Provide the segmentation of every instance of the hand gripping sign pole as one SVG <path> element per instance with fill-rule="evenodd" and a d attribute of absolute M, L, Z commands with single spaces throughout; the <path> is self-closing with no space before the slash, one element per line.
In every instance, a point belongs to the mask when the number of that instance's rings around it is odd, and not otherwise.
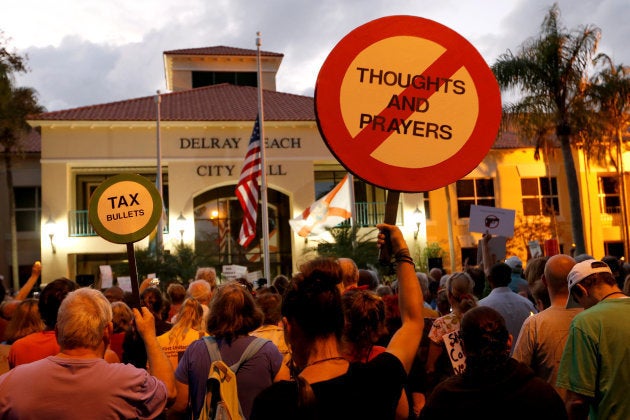
<path fill-rule="evenodd" d="M 319 130 L 330 151 L 347 170 L 366 182 L 389 190 L 384 223 L 395 224 L 400 192 L 425 192 L 446 186 L 467 175 L 482 161 L 497 137 L 501 114 L 501 102 L 498 84 L 486 62 L 467 40 L 449 28 L 430 20 L 413 16 L 390 16 L 374 20 L 354 29 L 335 46 L 320 69 L 315 90 L 315 109 Z"/>
<path fill-rule="evenodd" d="M 146 178 L 136 174 L 120 174 L 107 179 L 95 190 L 90 200 L 88 215 L 91 224 L 97 234 L 103 238 L 113 243 L 126 244 L 132 288 L 132 307 L 140 307 L 139 286 L 135 255 L 133 244 L 149 235 L 158 223 L 162 215 L 162 200 L 159 192 L 153 183 Z"/>

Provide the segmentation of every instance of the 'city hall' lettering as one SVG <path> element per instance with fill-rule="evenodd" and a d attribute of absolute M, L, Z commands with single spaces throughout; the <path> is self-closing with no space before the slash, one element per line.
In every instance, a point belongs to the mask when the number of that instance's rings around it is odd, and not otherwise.
<path fill-rule="evenodd" d="M 198 176 L 230 176 L 235 175 L 234 171 L 235 165 L 201 165 L 197 167 L 196 172 Z M 279 165 L 268 165 L 267 175 L 282 176 L 288 175 L 284 169 L 281 164 Z"/>
<path fill-rule="evenodd" d="M 225 175 L 230 176 L 233 174 L 233 170 L 236 165 L 201 165 L 197 167 L 197 172 L 198 176 L 221 176 Z"/>
<path fill-rule="evenodd" d="M 282 165 L 268 165 L 268 169 L 267 174 L 270 175 L 281 175 L 283 176 L 288 174 L 283 170 Z"/>

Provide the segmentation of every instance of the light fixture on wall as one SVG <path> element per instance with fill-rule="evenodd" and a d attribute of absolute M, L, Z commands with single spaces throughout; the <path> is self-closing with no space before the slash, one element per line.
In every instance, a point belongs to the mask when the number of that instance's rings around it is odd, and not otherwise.
<path fill-rule="evenodd" d="M 49 237 L 50 239 L 50 243 L 53 255 L 54 254 L 56 254 L 56 248 L 54 242 L 54 238 L 56 230 L 56 224 L 50 216 L 44 226 L 45 232 Z"/>
<path fill-rule="evenodd" d="M 177 219 L 177 227 L 179 231 L 180 235 L 180 242 L 183 247 L 184 244 L 184 235 L 186 224 L 186 218 L 184 217 L 182 212 L 180 212 L 180 214 Z"/>
<path fill-rule="evenodd" d="M 414 232 L 414 240 L 417 240 L 418 234 L 420 230 L 420 228 L 424 220 L 424 215 L 422 210 L 420 210 L 418 206 L 417 206 L 415 210 L 413 212 L 413 219 L 416 225 L 416 229 Z"/>

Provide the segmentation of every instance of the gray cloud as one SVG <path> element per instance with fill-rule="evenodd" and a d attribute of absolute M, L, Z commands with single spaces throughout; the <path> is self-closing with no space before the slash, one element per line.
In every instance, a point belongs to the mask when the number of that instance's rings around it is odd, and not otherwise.
<path fill-rule="evenodd" d="M 312 95 L 319 68 L 334 45 L 350 31 L 360 25 L 378 17 L 401 14 L 421 16 L 442 23 L 460 33 L 476 46 L 489 64 L 508 49 L 516 50 L 524 40 L 537 34 L 543 18 L 551 3 L 545 0 L 511 1 L 483 1 L 445 0 L 440 2 L 361 0 L 326 0 L 304 2 L 291 0 L 267 0 L 263 2 L 228 0 L 211 2 L 188 0 L 185 7 L 173 8 L 163 4 L 159 15 L 167 14 L 162 23 L 156 24 L 136 42 L 119 45 L 95 43 L 75 35 L 65 37 L 58 46 L 29 47 L 19 52 L 28 53 L 31 72 L 18 78 L 20 84 L 34 87 L 39 92 L 41 102 L 49 111 L 151 95 L 165 88 L 162 54 L 164 50 L 220 45 L 255 49 L 256 30 L 262 32 L 262 49 L 285 54 L 277 79 L 278 90 L 297 94 Z M 628 14 L 627 0 L 561 0 L 562 20 L 569 29 L 586 24 L 594 24 L 602 29 L 601 51 L 612 55 L 615 61 L 630 64 L 630 51 L 625 44 L 630 37 L 630 26 L 623 20 Z M 134 23 L 130 18 L 123 23 L 128 27 Z"/>

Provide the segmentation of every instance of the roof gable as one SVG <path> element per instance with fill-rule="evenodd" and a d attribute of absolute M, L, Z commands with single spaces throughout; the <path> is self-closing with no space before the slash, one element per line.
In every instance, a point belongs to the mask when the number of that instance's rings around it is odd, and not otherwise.
<path fill-rule="evenodd" d="M 257 50 L 222 46 L 213 46 L 209 47 L 193 48 L 164 51 L 164 55 L 214 55 L 247 56 L 257 56 Z M 284 57 L 284 54 L 265 51 L 260 51 L 261 56 Z"/>
<path fill-rule="evenodd" d="M 165 121 L 242 121 L 255 120 L 258 110 L 258 93 L 255 87 L 220 84 L 161 95 L 160 120 Z M 156 121 L 156 112 L 155 95 L 121 101 L 44 113 L 33 116 L 28 119 L 36 121 Z M 268 121 L 315 121 L 314 100 L 310 97 L 263 90 L 264 118 Z"/>

